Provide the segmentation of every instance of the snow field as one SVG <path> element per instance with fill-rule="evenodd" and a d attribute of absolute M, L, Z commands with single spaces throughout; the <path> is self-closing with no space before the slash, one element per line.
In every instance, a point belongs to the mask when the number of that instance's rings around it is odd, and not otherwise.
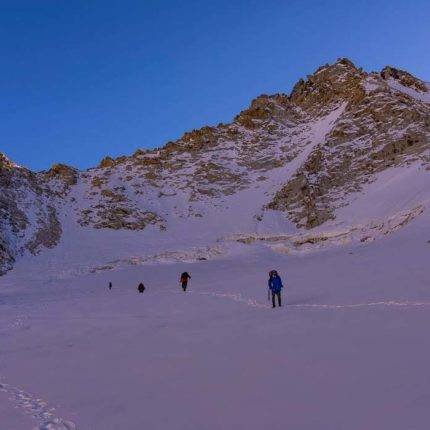
<path fill-rule="evenodd" d="M 25 282 L 24 273 L 12 272 L 0 292 L 0 335 L 2 339 L 0 354 L 0 373 L 4 387 L 8 387 L 8 407 L 3 406 L 1 421 L 5 427 L 18 430 L 29 428 L 19 410 L 33 415 L 33 427 L 44 425 L 41 418 L 47 413 L 52 426 L 71 422 L 80 430 L 132 428 L 175 429 L 232 429 L 291 428 L 303 430 L 376 428 L 393 430 L 422 429 L 429 419 L 428 401 L 430 345 L 427 334 L 430 317 L 430 301 L 427 233 L 428 219 L 426 212 L 404 228 L 376 242 L 335 248 L 302 256 L 290 256 L 274 253 L 262 246 L 251 245 L 232 255 L 194 263 L 179 262 L 125 267 L 115 271 L 87 274 L 73 278 Z M 286 287 L 283 293 L 284 307 L 271 310 L 267 297 L 267 272 L 278 268 Z M 188 292 L 180 291 L 179 274 L 185 270 L 192 274 Z M 137 294 L 136 287 L 141 280 L 148 287 L 144 294 Z M 113 290 L 107 290 L 108 281 L 113 281 Z"/>

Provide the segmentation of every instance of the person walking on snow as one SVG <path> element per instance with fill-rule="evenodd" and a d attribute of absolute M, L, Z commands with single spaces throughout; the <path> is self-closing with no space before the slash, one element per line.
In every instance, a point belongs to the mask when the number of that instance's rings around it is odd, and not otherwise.
<path fill-rule="evenodd" d="M 282 281 L 276 270 L 272 270 L 269 274 L 268 286 L 272 296 L 272 307 L 274 308 L 276 307 L 275 302 L 275 298 L 277 297 L 279 307 L 281 307 L 281 291 L 283 287 Z"/>
<path fill-rule="evenodd" d="M 185 292 L 187 288 L 188 280 L 192 278 L 191 277 L 188 273 L 189 272 L 184 272 L 181 274 L 180 281 L 180 282 L 182 286 L 183 291 Z"/>

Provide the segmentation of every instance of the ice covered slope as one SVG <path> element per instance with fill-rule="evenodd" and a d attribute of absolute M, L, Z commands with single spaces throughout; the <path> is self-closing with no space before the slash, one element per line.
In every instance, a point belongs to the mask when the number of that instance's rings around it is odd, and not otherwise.
<path fill-rule="evenodd" d="M 167 260 L 185 258 L 209 258 L 225 251 L 237 237 L 289 236 L 281 245 L 288 250 L 290 237 L 297 243 L 339 233 L 373 230 L 374 223 L 381 225 L 378 234 L 369 233 L 372 240 L 382 235 L 381 231 L 393 231 L 392 222 L 400 228 L 412 218 L 419 217 L 428 208 L 430 168 L 430 110 L 428 84 L 403 71 L 388 67 L 377 73 L 366 73 L 346 59 L 340 59 L 336 63 L 323 66 L 305 80 L 300 80 L 290 94 L 263 95 L 257 98 L 230 123 L 192 131 L 158 149 L 145 151 L 114 159 L 107 157 L 97 167 L 80 172 L 66 166 L 54 166 L 50 171 L 35 174 L 5 161 L 0 165 L 1 221 L 0 266 L 3 272 L 12 267 L 14 261 L 39 253 L 38 262 L 49 270 L 55 270 L 66 261 L 67 270 L 77 273 L 111 269 L 128 261 Z M 360 233 L 358 240 L 367 240 L 367 233 Z M 407 222 L 395 223 L 406 216 Z"/>

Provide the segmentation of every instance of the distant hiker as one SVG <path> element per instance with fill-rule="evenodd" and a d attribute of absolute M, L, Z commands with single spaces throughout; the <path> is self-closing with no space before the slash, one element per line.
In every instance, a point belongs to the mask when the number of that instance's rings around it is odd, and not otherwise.
<path fill-rule="evenodd" d="M 112 282 L 109 282 L 109 286 L 108 287 L 110 291 L 112 288 Z"/>
<path fill-rule="evenodd" d="M 139 293 L 143 293 L 145 291 L 145 287 L 143 283 L 141 283 L 139 284 L 137 290 L 138 288 Z"/>
<path fill-rule="evenodd" d="M 184 272 L 181 274 L 180 281 L 180 282 L 182 286 L 183 291 L 185 292 L 187 288 L 188 280 L 192 278 L 191 277 L 188 273 L 189 272 Z"/>
<path fill-rule="evenodd" d="M 282 281 L 276 270 L 271 270 L 269 274 L 268 286 L 271 293 L 272 301 L 272 307 L 275 308 L 275 297 L 277 297 L 279 307 L 281 307 L 281 291 L 283 287 Z"/>

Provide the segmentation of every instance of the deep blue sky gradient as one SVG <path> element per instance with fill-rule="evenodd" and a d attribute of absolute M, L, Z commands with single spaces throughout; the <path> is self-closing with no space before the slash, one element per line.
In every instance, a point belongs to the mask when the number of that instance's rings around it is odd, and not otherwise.
<path fill-rule="evenodd" d="M 37 170 L 48 168 L 53 162 L 63 162 L 82 168 L 94 165 L 105 155 L 129 154 L 139 147 L 154 147 L 181 136 L 186 130 L 228 121 L 260 93 L 289 92 L 296 80 L 313 72 L 318 66 L 345 56 L 367 70 L 379 70 L 387 64 L 403 68 L 430 82 L 430 2 L 426 0 L 362 0 L 358 1 L 280 0 L 182 0 L 98 1 L 66 0 L 0 1 L 0 150 L 18 163 Z"/>

